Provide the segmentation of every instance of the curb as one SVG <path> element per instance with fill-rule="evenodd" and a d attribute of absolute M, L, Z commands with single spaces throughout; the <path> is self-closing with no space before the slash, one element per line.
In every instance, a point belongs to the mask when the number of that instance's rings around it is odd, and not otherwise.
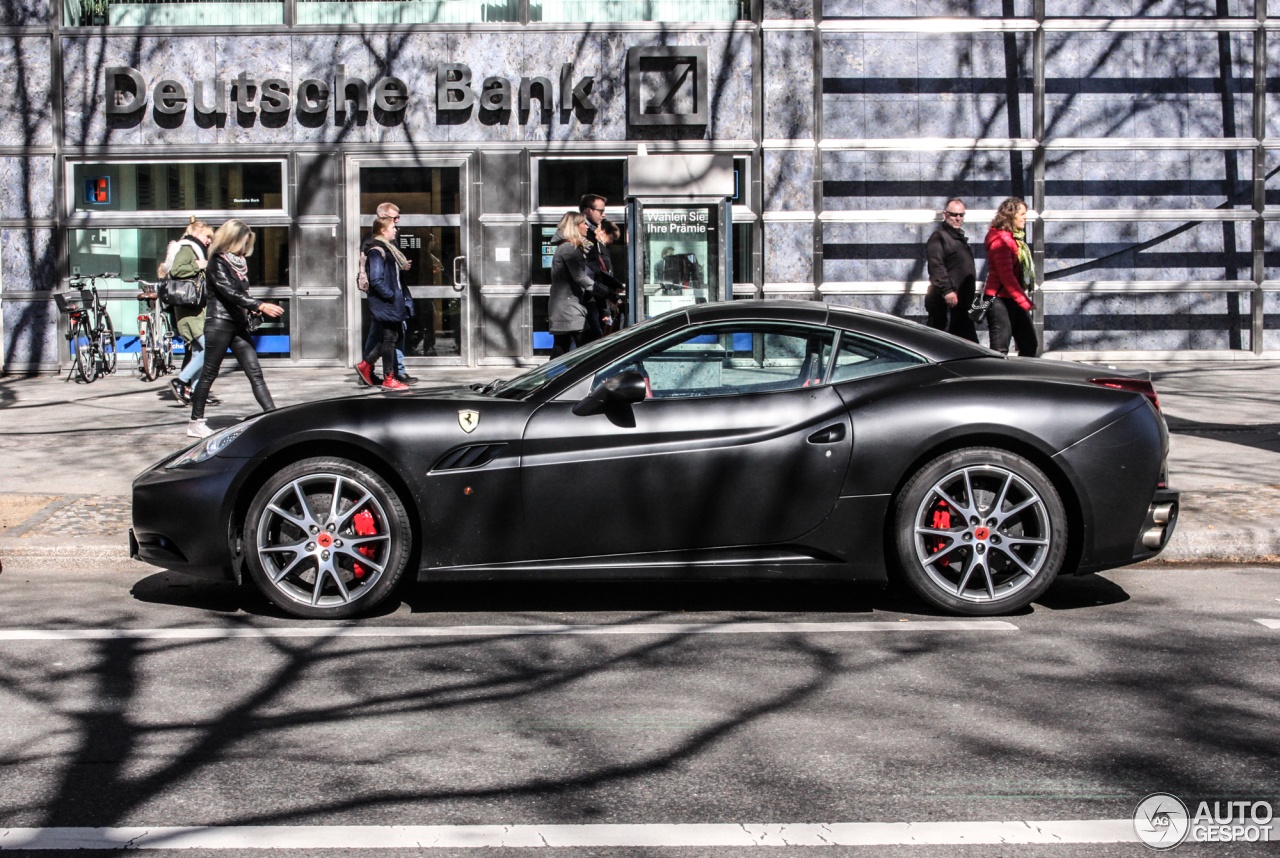
<path fill-rule="evenodd" d="M 1274 562 L 1280 558 L 1280 527 L 1228 527 L 1177 529 L 1164 551 L 1154 559 L 1158 561 L 1180 562 L 1197 561 L 1254 562 Z"/>

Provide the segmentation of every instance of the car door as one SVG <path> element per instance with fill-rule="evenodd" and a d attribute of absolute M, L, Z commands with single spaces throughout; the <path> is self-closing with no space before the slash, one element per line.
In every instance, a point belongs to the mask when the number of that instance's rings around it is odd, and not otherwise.
<path fill-rule="evenodd" d="M 842 399 L 825 381 L 834 338 L 832 329 L 795 323 L 731 322 L 688 328 L 611 364 L 567 398 L 542 405 L 527 425 L 522 447 L 521 480 L 526 516 L 536 557 L 544 559 L 786 543 L 816 527 L 834 507 L 849 463 L 852 435 Z M 588 417 L 571 413 L 580 395 L 613 375 L 631 369 L 644 374 L 651 398 Z"/>

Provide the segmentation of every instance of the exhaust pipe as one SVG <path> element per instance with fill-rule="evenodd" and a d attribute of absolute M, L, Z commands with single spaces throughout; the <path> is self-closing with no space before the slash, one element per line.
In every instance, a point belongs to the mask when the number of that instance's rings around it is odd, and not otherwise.
<path fill-rule="evenodd" d="M 1145 549 L 1154 551 L 1160 549 L 1163 543 L 1165 531 L 1164 526 L 1149 528 L 1142 536 L 1142 543 Z"/>
<path fill-rule="evenodd" d="M 1160 525 L 1167 525 L 1171 519 L 1174 505 L 1171 503 L 1156 504 L 1152 509 L 1152 519 L 1155 524 Z"/>

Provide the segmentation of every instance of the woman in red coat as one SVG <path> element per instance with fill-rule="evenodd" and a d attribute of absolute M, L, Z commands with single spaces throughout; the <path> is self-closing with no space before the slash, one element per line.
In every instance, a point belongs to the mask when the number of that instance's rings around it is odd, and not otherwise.
<path fill-rule="evenodd" d="M 985 241 L 988 264 L 988 276 L 984 291 L 987 296 L 995 298 L 988 311 L 990 347 L 1007 355 L 1011 338 L 1016 342 L 1018 354 L 1024 357 L 1035 357 L 1038 353 L 1038 340 L 1031 314 L 1035 307 L 1027 293 L 1034 282 L 1034 269 L 1030 250 L 1025 239 L 1027 206 L 1021 198 L 1008 198 L 1000 205 L 991 223 Z"/>

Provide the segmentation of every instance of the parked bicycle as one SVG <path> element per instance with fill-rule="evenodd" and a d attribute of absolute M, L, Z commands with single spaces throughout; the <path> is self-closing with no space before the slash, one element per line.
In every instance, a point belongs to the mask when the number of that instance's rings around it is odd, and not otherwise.
<path fill-rule="evenodd" d="M 159 299 L 160 283 L 139 279 L 125 279 L 125 282 L 136 283 L 142 288 L 137 297 L 145 312 L 138 315 L 139 331 L 139 369 L 145 380 L 150 381 L 173 370 L 173 346 L 175 336 L 168 311 L 163 308 Z"/>
<path fill-rule="evenodd" d="M 68 381 L 74 375 L 88 384 L 102 376 L 114 373 L 117 366 L 116 337 L 105 303 L 100 299 L 96 282 L 98 278 L 114 278 L 119 275 L 113 271 L 99 275 L 74 279 L 69 282 L 69 292 L 54 295 L 59 311 L 69 315 L 67 339 L 71 346 L 72 366 L 68 374 Z M 70 290 L 77 290 L 80 295 L 80 306 L 75 306 Z"/>

